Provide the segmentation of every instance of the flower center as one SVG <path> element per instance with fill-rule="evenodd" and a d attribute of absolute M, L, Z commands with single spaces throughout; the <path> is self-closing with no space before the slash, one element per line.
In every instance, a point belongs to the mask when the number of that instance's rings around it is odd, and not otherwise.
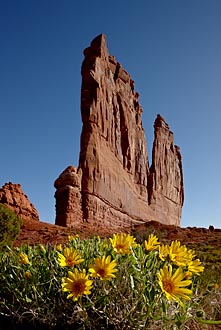
<path fill-rule="evenodd" d="M 74 282 L 73 285 L 72 290 L 75 295 L 75 296 L 83 294 L 85 290 L 85 281 L 83 280 L 78 280 Z"/>
<path fill-rule="evenodd" d="M 73 258 L 69 257 L 66 257 L 66 263 L 69 267 L 70 266 L 74 265 L 74 261 Z"/>
<path fill-rule="evenodd" d="M 106 276 L 106 272 L 105 269 L 101 268 L 99 269 L 98 269 L 97 273 L 99 274 L 101 278 L 104 278 Z"/>
<path fill-rule="evenodd" d="M 128 244 L 118 243 L 120 244 L 116 244 L 116 249 L 119 250 L 127 250 L 128 248 Z"/>
<path fill-rule="evenodd" d="M 174 283 L 170 281 L 163 281 L 163 286 L 164 290 L 171 294 L 172 293 L 174 292 Z"/>

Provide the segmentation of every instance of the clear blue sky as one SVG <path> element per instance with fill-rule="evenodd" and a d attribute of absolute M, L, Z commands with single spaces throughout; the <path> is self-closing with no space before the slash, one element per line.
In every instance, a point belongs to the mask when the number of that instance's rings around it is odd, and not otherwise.
<path fill-rule="evenodd" d="M 204 227 L 211 225 L 221 228 L 221 146 L 221 0 L 111 0 L 80 0 L 0 0 L 0 147 L 1 151 L 0 170 L 0 187 L 6 182 L 20 183 L 24 191 L 37 209 L 42 221 L 54 223 L 55 214 L 54 181 L 68 165 L 78 165 L 81 125 L 80 109 L 81 65 L 83 58 L 83 51 L 97 34 L 104 33 L 107 37 L 109 52 L 114 55 L 135 81 L 135 89 L 140 95 L 140 102 L 144 110 L 143 123 L 147 138 L 149 156 L 151 154 L 153 131 L 153 122 L 159 112 L 168 123 L 175 136 L 175 143 L 180 146 L 183 158 L 183 163 L 185 190 L 185 201 L 181 223 L 183 227 L 189 226 Z"/>

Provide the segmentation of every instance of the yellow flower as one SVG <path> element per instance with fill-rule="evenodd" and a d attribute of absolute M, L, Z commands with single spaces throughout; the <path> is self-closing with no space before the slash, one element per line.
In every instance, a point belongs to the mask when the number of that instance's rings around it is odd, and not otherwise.
<path fill-rule="evenodd" d="M 188 264 L 188 269 L 189 271 L 194 273 L 199 274 L 199 272 L 203 272 L 204 271 L 204 267 L 202 266 L 200 260 L 198 259 L 197 259 L 190 261 Z"/>
<path fill-rule="evenodd" d="M 131 252 L 131 247 L 136 247 L 137 245 L 138 244 L 134 241 L 137 240 L 132 236 L 129 234 L 124 233 L 121 233 L 117 234 L 113 234 L 113 238 L 109 238 L 113 247 L 115 252 L 122 254 L 127 253 L 125 254 L 130 254 Z"/>
<path fill-rule="evenodd" d="M 32 276 L 30 272 L 28 271 L 27 270 L 24 274 L 24 276 L 26 279 L 30 279 Z"/>
<path fill-rule="evenodd" d="M 188 259 L 191 260 L 196 256 L 195 251 L 190 249 L 187 250 L 188 255 Z"/>
<path fill-rule="evenodd" d="M 219 284 L 217 283 L 214 284 L 214 288 L 215 290 L 219 289 Z"/>
<path fill-rule="evenodd" d="M 160 244 L 160 242 L 158 242 L 158 238 L 154 235 L 153 234 L 149 235 L 148 239 L 148 243 L 146 240 L 144 241 L 145 249 L 148 251 L 150 251 L 158 249 L 158 248 Z"/>
<path fill-rule="evenodd" d="M 91 291 L 93 281 L 88 279 L 89 275 L 86 275 L 86 271 L 84 268 L 82 272 L 80 272 L 76 269 L 74 269 L 74 272 L 68 272 L 68 277 L 63 277 L 62 279 L 63 283 L 61 284 L 62 286 L 62 291 L 66 292 L 70 292 L 68 296 L 67 297 L 68 299 L 71 298 L 75 301 L 77 301 L 79 297 L 81 297 L 83 294 L 88 295 L 91 293 L 90 289 Z"/>
<path fill-rule="evenodd" d="M 116 266 L 116 262 L 115 260 L 111 261 L 111 256 L 106 256 L 108 257 L 102 256 L 104 257 L 96 257 L 98 258 L 94 259 L 94 263 L 93 265 L 89 265 L 89 272 L 90 272 L 92 277 L 98 277 L 102 280 L 106 279 L 109 280 L 116 277 L 113 273 L 117 272 Z"/>
<path fill-rule="evenodd" d="M 187 266 L 194 256 L 194 252 L 192 250 L 188 250 L 186 246 L 181 244 L 180 242 L 176 240 L 177 241 L 172 241 L 170 246 L 169 247 L 169 255 L 170 259 L 175 265 L 180 266 Z"/>
<path fill-rule="evenodd" d="M 83 262 L 84 261 L 78 253 L 78 252 L 71 247 L 72 248 L 66 248 L 63 250 L 63 254 L 57 252 L 59 258 L 58 259 L 59 262 L 61 267 L 67 267 L 65 266 L 71 267 L 75 265 L 77 265 Z"/>
<path fill-rule="evenodd" d="M 58 251 L 62 251 L 63 247 L 62 249 L 62 244 L 57 244 L 56 247 L 57 252 Z"/>
<path fill-rule="evenodd" d="M 191 279 L 192 275 L 192 271 L 191 273 L 188 269 L 185 273 L 185 275 L 184 279 L 189 280 L 187 279 Z"/>
<path fill-rule="evenodd" d="M 192 294 L 192 290 L 185 288 L 190 285 L 192 281 L 190 280 L 185 280 L 186 273 L 185 275 L 185 272 L 184 274 L 181 267 L 177 268 L 173 275 L 172 265 L 168 265 L 170 266 L 164 265 L 163 269 L 160 269 L 160 271 L 157 275 L 159 284 L 162 290 L 165 294 L 167 299 L 170 301 L 175 300 L 181 305 L 183 305 L 182 301 L 180 299 L 190 300 L 190 295 Z"/>
<path fill-rule="evenodd" d="M 22 264 L 29 264 L 29 260 L 27 255 L 25 253 L 21 252 L 19 255 L 19 262 Z"/>
<path fill-rule="evenodd" d="M 77 238 L 79 238 L 79 235 L 77 234 L 73 235 L 68 235 L 68 239 L 69 241 L 70 242 L 76 239 Z"/>
<path fill-rule="evenodd" d="M 160 245 L 159 248 L 159 256 L 162 261 L 166 261 L 165 260 L 169 254 L 169 245 L 165 244 L 167 245 Z"/>
<path fill-rule="evenodd" d="M 43 244 L 39 244 L 39 246 L 40 250 L 44 253 L 46 253 L 46 250 Z"/>

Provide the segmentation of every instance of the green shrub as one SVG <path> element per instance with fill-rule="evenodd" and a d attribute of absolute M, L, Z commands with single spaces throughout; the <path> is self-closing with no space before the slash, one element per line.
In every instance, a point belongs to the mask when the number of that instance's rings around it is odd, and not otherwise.
<path fill-rule="evenodd" d="M 11 210 L 4 205 L 5 204 L 0 204 L 0 250 L 6 246 L 11 246 L 14 240 L 16 239 L 20 232 L 20 228 L 22 224 L 22 220 Z"/>
<path fill-rule="evenodd" d="M 186 274 L 187 266 L 181 266 L 182 274 L 176 277 L 171 278 L 171 273 L 162 283 L 167 291 L 178 289 L 174 294 L 174 299 L 170 300 L 160 285 L 159 276 L 166 265 L 171 265 L 174 271 L 179 268 L 169 258 L 162 260 L 159 253 L 158 245 L 134 244 L 134 240 L 125 234 L 125 239 L 118 240 L 96 237 L 90 239 L 80 240 L 78 235 L 70 236 L 65 244 L 54 246 L 50 244 L 44 245 L 39 244 L 34 246 L 26 245 L 10 248 L 0 253 L 0 330 L 2 323 L 7 324 L 8 329 L 39 329 L 56 330 L 60 329 L 93 330 L 134 330 L 147 329 L 151 330 L 192 329 L 210 329 L 206 325 L 221 325 L 220 314 L 221 292 L 217 283 L 211 283 L 210 289 L 206 288 L 209 284 L 206 279 L 206 287 L 200 284 L 201 274 Z M 187 300 L 182 298 L 182 289 L 188 286 L 192 293 Z M 186 250 L 178 247 L 177 257 L 181 257 Z M 89 293 L 85 289 L 86 282 L 93 282 Z M 84 276 L 79 277 L 83 270 L 87 271 Z M 179 300 L 179 293 L 181 293 L 182 305 Z M 179 282 L 181 278 L 185 279 L 183 283 Z M 191 259 L 196 256 L 187 255 Z M 90 278 L 83 277 L 87 274 Z M 186 291 L 187 296 L 191 293 Z M 114 267 L 118 271 L 113 271 Z M 68 296 L 72 293 L 73 297 Z"/>

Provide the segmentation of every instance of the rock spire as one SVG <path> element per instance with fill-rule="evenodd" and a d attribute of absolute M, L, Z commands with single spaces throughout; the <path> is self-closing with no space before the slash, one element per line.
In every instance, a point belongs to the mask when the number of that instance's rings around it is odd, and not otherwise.
<path fill-rule="evenodd" d="M 181 154 L 179 148 L 174 145 L 173 135 L 164 119 L 158 114 L 154 126 L 155 139 L 153 144 L 152 165 L 149 166 L 145 134 L 142 124 L 142 114 L 143 110 L 139 102 L 139 95 L 134 88 L 134 82 L 129 75 L 116 60 L 114 56 L 109 55 L 105 37 L 102 33 L 92 41 L 90 46 L 84 50 L 84 59 L 81 70 L 82 77 L 81 98 L 82 131 L 81 136 L 79 164 L 78 168 L 68 167 L 55 182 L 56 214 L 56 224 L 60 225 L 77 227 L 80 222 L 85 221 L 96 226 L 107 226 L 114 230 L 128 227 L 134 224 L 155 220 L 167 224 L 179 225 L 183 201 L 183 180 Z"/>

